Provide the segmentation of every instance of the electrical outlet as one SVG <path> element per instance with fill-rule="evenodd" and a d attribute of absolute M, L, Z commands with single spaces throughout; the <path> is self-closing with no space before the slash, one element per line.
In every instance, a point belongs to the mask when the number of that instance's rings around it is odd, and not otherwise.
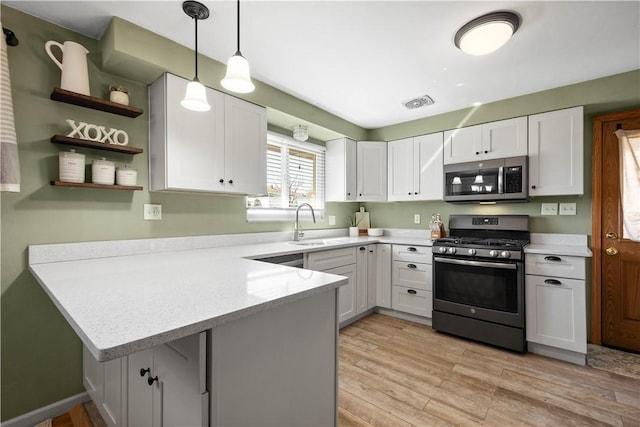
<path fill-rule="evenodd" d="M 576 215 L 577 213 L 576 203 L 560 203 L 559 206 L 559 214 L 562 215 Z"/>
<path fill-rule="evenodd" d="M 415 214 L 414 217 L 414 224 L 420 224 L 421 220 L 420 214 Z"/>
<path fill-rule="evenodd" d="M 556 203 L 542 203 L 541 210 L 541 215 L 558 215 L 558 204 Z"/>
<path fill-rule="evenodd" d="M 330 227 L 332 225 L 336 225 L 336 217 L 331 215 L 327 218 L 329 219 L 329 223 Z"/>
<path fill-rule="evenodd" d="M 162 205 L 156 204 L 144 204 L 144 208 L 143 219 L 146 220 L 162 220 Z"/>

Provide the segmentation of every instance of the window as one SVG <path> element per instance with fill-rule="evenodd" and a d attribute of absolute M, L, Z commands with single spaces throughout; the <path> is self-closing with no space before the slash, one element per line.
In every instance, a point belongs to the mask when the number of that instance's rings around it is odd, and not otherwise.
<path fill-rule="evenodd" d="M 301 143 L 285 136 L 269 132 L 267 140 L 267 174 L 266 178 L 267 194 L 247 197 L 247 220 L 251 222 L 260 221 L 293 221 L 296 208 L 303 203 L 308 203 L 314 208 L 316 220 L 320 221 L 324 219 L 324 202 L 325 198 L 324 183 L 324 167 L 325 147 L 310 143 Z M 310 210 L 303 208 L 300 212 L 300 220 L 311 220 Z"/>

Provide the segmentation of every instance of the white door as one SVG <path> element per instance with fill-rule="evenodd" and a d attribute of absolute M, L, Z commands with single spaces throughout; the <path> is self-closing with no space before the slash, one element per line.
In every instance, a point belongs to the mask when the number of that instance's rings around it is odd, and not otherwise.
<path fill-rule="evenodd" d="M 583 129 L 583 106 L 569 109 L 555 111 L 529 116 L 529 192 L 530 196 L 565 195 L 580 195 L 584 194 L 583 185 L 583 152 L 584 148 Z"/>
<path fill-rule="evenodd" d="M 338 319 L 340 323 L 349 319 L 357 314 L 356 299 L 357 301 L 356 286 L 356 264 L 349 265 L 330 269 L 324 271 L 327 273 L 345 276 L 348 278 L 348 284 L 341 286 L 338 290 Z"/>
<path fill-rule="evenodd" d="M 183 99 L 188 81 L 167 73 L 166 99 L 165 103 L 166 115 L 166 158 L 167 188 L 172 189 L 180 189 L 200 191 L 220 191 L 220 185 L 218 181 L 224 172 L 220 157 L 225 153 L 219 149 L 224 142 L 224 94 L 208 88 L 206 90 L 208 102 L 213 107 L 207 112 L 197 112 L 185 109 L 179 102 Z"/>
<path fill-rule="evenodd" d="M 326 196 L 326 201 L 355 201 L 357 197 L 357 172 L 356 168 L 357 156 L 357 151 L 356 142 L 347 138 L 339 138 L 341 139 L 326 141 L 325 166 Z"/>
<path fill-rule="evenodd" d="M 367 295 L 368 264 L 368 246 L 364 245 L 362 246 L 358 246 L 357 258 L 356 289 L 356 315 L 366 311 L 368 302 Z"/>
<path fill-rule="evenodd" d="M 482 125 L 477 125 L 446 131 L 444 133 L 444 164 L 451 164 L 468 162 L 482 159 Z"/>
<path fill-rule="evenodd" d="M 132 427 L 147 427 L 153 425 L 153 389 L 148 383 L 148 377 L 155 377 L 153 370 L 153 349 L 148 349 L 128 356 L 128 425 Z"/>
<path fill-rule="evenodd" d="M 224 175 L 224 188 L 226 192 L 245 194 L 266 194 L 266 154 L 267 130 L 266 109 L 231 96 L 225 95 L 225 152 Z"/>
<path fill-rule="evenodd" d="M 377 257 L 378 244 L 371 244 L 367 246 L 367 281 L 366 292 L 367 300 L 366 309 L 370 309 L 376 306 L 377 296 L 377 283 L 379 278 L 378 273 L 378 255 Z"/>
<path fill-rule="evenodd" d="M 415 153 L 414 157 L 417 163 L 415 176 L 414 191 L 415 192 L 414 199 L 419 200 L 437 200 L 441 201 L 443 198 L 443 132 L 419 136 L 414 138 Z"/>
<path fill-rule="evenodd" d="M 413 199 L 414 171 L 414 163 L 416 163 L 414 156 L 414 138 L 407 138 L 388 142 L 388 188 L 387 197 L 389 201 L 404 201 Z"/>
<path fill-rule="evenodd" d="M 482 125 L 482 149 L 481 156 L 484 160 L 527 155 L 528 150 L 527 137 L 527 117 L 519 117 L 512 119 L 504 120 L 488 123 Z"/>
<path fill-rule="evenodd" d="M 376 270 L 376 305 L 380 307 L 391 308 L 391 274 L 392 256 L 391 245 L 378 243 L 376 246 L 377 253 Z"/>
<path fill-rule="evenodd" d="M 357 161 L 356 161 L 358 201 L 386 201 L 387 185 L 387 144 L 383 141 L 357 141 Z"/>

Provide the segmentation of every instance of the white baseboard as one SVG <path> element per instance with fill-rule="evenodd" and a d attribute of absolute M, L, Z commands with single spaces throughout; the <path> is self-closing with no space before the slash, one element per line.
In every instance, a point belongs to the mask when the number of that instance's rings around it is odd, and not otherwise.
<path fill-rule="evenodd" d="M 1 423 L 1 427 L 31 427 L 47 419 L 56 417 L 67 412 L 78 403 L 83 403 L 92 400 L 86 391 L 82 393 L 78 394 L 43 407 Z"/>

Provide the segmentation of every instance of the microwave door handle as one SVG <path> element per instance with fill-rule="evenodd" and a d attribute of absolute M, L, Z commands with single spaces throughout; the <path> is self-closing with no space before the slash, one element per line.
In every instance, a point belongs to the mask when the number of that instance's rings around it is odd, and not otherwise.
<path fill-rule="evenodd" d="M 499 169 L 498 174 L 498 194 L 502 194 L 504 193 L 503 188 L 504 183 L 503 182 L 503 167 L 501 166 L 497 169 Z"/>

